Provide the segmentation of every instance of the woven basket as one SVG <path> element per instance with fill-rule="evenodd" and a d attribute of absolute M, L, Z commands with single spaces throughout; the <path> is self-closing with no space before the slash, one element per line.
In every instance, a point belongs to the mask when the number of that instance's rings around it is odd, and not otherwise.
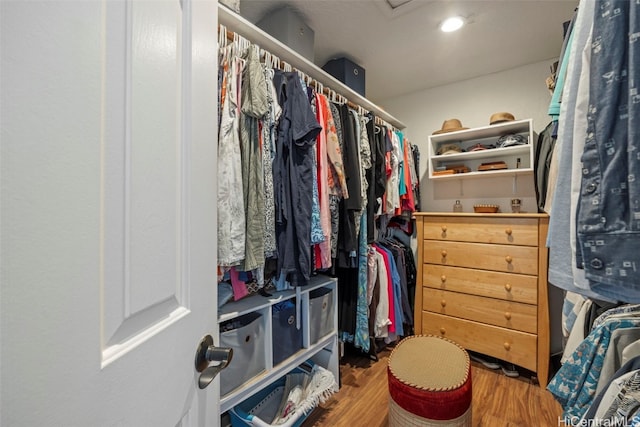
<path fill-rule="evenodd" d="M 388 380 L 390 397 L 389 408 L 389 425 L 398 427 L 411 426 L 471 426 L 471 400 L 472 396 L 470 362 L 468 354 L 462 347 L 450 340 L 438 336 L 420 335 L 406 338 L 399 343 L 389 357 L 388 368 Z"/>

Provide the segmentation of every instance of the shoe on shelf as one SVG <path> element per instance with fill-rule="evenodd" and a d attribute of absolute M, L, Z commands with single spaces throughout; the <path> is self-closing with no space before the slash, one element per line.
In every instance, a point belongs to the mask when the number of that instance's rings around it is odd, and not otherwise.
<path fill-rule="evenodd" d="M 496 370 L 501 368 L 500 364 L 498 363 L 498 359 L 489 356 L 481 355 L 480 355 L 476 353 L 469 353 L 471 359 L 479 363 L 480 363 L 487 368 Z"/>
<path fill-rule="evenodd" d="M 514 364 L 509 363 L 502 366 L 501 365 L 501 369 L 506 376 L 514 378 L 519 377 L 519 372 L 515 366 Z"/>

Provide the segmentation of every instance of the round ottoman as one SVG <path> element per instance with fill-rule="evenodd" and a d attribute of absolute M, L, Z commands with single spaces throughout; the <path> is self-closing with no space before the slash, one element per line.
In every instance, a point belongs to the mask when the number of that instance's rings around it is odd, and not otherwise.
<path fill-rule="evenodd" d="M 389 426 L 403 427 L 412 426 L 471 426 L 471 413 L 472 387 L 469 355 L 464 348 L 450 340 L 438 336 L 418 335 L 405 338 L 397 345 L 391 354 L 388 361 L 389 409 Z"/>

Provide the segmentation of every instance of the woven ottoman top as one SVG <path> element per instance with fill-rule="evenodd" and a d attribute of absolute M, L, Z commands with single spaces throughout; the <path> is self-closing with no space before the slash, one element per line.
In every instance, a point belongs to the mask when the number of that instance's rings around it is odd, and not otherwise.
<path fill-rule="evenodd" d="M 443 337 L 425 335 L 427 336 L 415 336 L 407 337 L 398 344 L 390 356 L 388 364 L 390 373 L 399 381 L 414 388 L 429 391 L 443 391 L 457 389 L 467 382 L 470 370 L 470 362 L 468 354 L 461 346 Z"/>

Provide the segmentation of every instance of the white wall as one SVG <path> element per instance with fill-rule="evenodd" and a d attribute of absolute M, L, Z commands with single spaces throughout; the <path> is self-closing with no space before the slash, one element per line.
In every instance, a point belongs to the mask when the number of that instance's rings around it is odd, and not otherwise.
<path fill-rule="evenodd" d="M 533 119 L 534 131 L 541 132 L 550 121 L 547 111 L 551 96 L 545 82 L 550 73 L 550 65 L 556 60 L 552 59 L 477 78 L 385 100 L 378 104 L 406 125 L 405 136 L 420 148 L 420 168 L 422 211 L 451 211 L 455 199 L 460 199 L 466 212 L 472 212 L 475 203 L 499 203 L 502 212 L 510 212 L 510 198 L 522 198 L 522 211 L 537 212 L 533 175 L 528 181 L 521 177 L 516 180 L 503 178 L 475 180 L 461 180 L 429 182 L 427 172 L 427 152 L 428 136 L 441 127 L 444 120 L 455 118 L 461 120 L 463 126 L 471 128 L 489 125 L 489 118 L 494 112 L 508 111 L 518 119 Z"/>

